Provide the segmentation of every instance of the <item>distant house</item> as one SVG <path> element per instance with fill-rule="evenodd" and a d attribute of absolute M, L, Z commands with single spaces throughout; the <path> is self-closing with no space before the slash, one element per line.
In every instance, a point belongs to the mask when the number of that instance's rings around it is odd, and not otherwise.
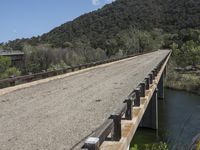
<path fill-rule="evenodd" d="M 12 65 L 17 66 L 21 66 L 23 64 L 24 60 L 24 52 L 15 50 L 16 51 L 6 50 L 0 50 L 0 56 L 10 57 L 12 62 Z"/>

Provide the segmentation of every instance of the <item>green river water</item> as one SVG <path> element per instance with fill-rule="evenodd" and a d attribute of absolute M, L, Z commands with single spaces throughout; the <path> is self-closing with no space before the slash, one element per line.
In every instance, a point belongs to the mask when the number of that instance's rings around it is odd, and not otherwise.
<path fill-rule="evenodd" d="M 199 96 L 185 92 L 166 89 L 165 92 L 165 100 L 159 100 L 158 104 L 159 116 L 159 130 L 156 131 L 151 129 L 142 128 L 138 128 L 138 129 L 132 141 L 132 145 L 136 144 L 140 147 L 141 145 L 148 144 L 157 143 L 161 141 L 166 142 L 170 150 L 183 150 L 187 149 L 191 142 L 193 137 L 199 133 L 200 133 L 200 96 Z"/>

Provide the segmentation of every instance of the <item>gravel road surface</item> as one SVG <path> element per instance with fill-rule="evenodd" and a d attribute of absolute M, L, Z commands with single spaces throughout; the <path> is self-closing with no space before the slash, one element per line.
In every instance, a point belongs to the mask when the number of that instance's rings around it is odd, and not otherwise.
<path fill-rule="evenodd" d="M 86 136 L 88 135 L 104 122 L 115 109 L 118 108 L 123 101 L 130 93 L 145 77 L 169 52 L 168 50 L 161 50 L 159 51 L 139 56 L 129 59 L 113 63 L 109 65 L 101 65 L 96 68 L 81 72 L 64 78 L 51 81 L 15 91 L 0 96 L 0 150 L 62 150 L 64 149 L 69 150 Z"/>

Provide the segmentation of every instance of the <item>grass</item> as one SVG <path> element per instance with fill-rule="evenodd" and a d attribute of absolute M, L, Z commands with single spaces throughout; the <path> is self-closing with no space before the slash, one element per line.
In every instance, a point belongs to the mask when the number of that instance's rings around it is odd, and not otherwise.
<path fill-rule="evenodd" d="M 184 72 L 177 72 L 174 70 L 175 66 L 175 64 L 171 61 L 168 66 L 167 69 L 167 76 L 165 84 L 167 88 L 169 88 L 177 90 L 182 90 L 194 93 L 200 95 L 200 72 L 198 71 L 194 72 L 190 71 Z"/>
<path fill-rule="evenodd" d="M 197 150 L 200 150 L 200 139 L 197 144 Z"/>
<path fill-rule="evenodd" d="M 162 142 L 158 143 L 150 144 L 144 144 L 143 146 L 139 146 L 136 144 L 129 150 L 168 150 L 168 147 L 166 143 Z"/>

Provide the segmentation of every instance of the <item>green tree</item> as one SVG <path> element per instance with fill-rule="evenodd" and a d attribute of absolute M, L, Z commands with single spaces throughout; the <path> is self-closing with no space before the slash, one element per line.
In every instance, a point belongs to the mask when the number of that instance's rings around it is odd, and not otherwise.
<path fill-rule="evenodd" d="M 188 41 L 184 44 L 183 45 L 181 49 L 186 52 L 185 54 L 185 58 L 186 56 L 188 60 L 188 64 L 191 65 L 195 66 L 200 63 L 200 45 L 199 45 L 192 40 L 191 40 L 189 41 Z"/>
<path fill-rule="evenodd" d="M 13 67 L 11 67 L 11 59 L 8 57 L 0 56 L 0 78 L 7 78 L 13 76 L 19 76 L 21 73 L 17 68 Z"/>
<path fill-rule="evenodd" d="M 8 57 L 0 56 L 0 73 L 4 73 L 11 65 L 11 59 Z"/>
<path fill-rule="evenodd" d="M 177 64 L 178 65 L 184 67 L 188 65 L 192 65 L 195 66 L 199 64 L 200 64 L 200 44 L 197 42 L 192 41 L 194 40 L 190 40 L 185 42 L 181 45 L 179 45 L 175 43 L 172 44 L 171 47 L 173 51 L 173 55 L 172 55 Z"/>

